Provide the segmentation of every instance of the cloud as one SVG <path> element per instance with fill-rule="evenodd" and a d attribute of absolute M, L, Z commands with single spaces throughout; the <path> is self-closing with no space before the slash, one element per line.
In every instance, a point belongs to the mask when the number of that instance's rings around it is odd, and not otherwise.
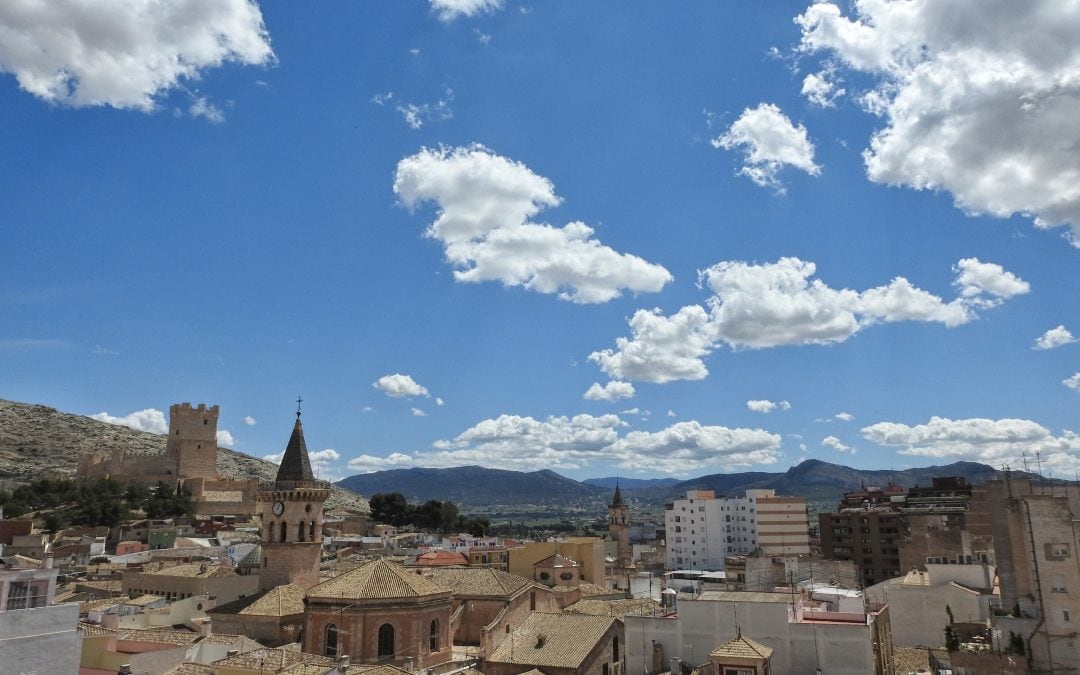
<path fill-rule="evenodd" d="M 778 408 L 784 411 L 790 410 L 791 406 L 787 400 L 776 402 L 768 400 L 748 400 L 746 403 L 747 408 L 751 411 L 766 414 L 770 413 Z"/>
<path fill-rule="evenodd" d="M 1072 390 L 1080 392 L 1080 371 L 1063 380 L 1062 383 L 1063 385 Z"/>
<path fill-rule="evenodd" d="M 685 306 L 672 316 L 664 316 L 659 309 L 636 311 L 630 320 L 631 338 L 616 338 L 616 348 L 592 352 L 587 359 L 597 364 L 604 373 L 617 379 L 661 383 L 676 380 L 701 380 L 709 374 L 702 359 L 712 351 L 715 342 L 707 312 L 700 305 Z"/>
<path fill-rule="evenodd" d="M 310 464 L 314 475 L 318 478 L 326 479 L 327 473 L 333 469 L 333 464 L 337 462 L 341 459 L 341 455 L 334 449 L 329 448 L 319 451 L 309 451 L 308 454 Z M 262 456 L 263 460 L 276 464 L 280 464 L 284 456 L 284 451 L 281 452 Z"/>
<path fill-rule="evenodd" d="M 229 430 L 221 429 L 216 432 L 216 441 L 219 446 L 232 448 L 235 443 L 235 439 Z"/>
<path fill-rule="evenodd" d="M 398 468 L 409 468 L 413 466 L 413 458 L 407 455 L 400 453 L 392 453 L 386 457 L 381 457 L 363 454 L 348 461 L 347 465 L 349 469 L 364 473 L 370 473 L 382 470 Z"/>
<path fill-rule="evenodd" d="M 666 269 L 629 254 L 620 253 L 593 238 L 594 230 L 581 222 L 571 222 L 560 228 L 530 220 L 543 209 L 560 204 L 551 182 L 528 169 L 525 165 L 497 155 L 477 144 L 469 147 L 425 149 L 398 162 L 393 190 L 405 207 L 412 209 L 428 201 L 438 204 L 437 218 L 427 229 L 425 235 L 442 243 L 447 261 L 454 267 L 454 279 L 460 282 L 498 281 L 507 286 L 517 286 L 577 303 L 601 303 L 620 296 L 623 290 L 634 292 L 657 292 L 673 278 Z"/>
<path fill-rule="evenodd" d="M 831 70 L 823 70 L 822 72 L 807 74 L 803 81 L 801 93 L 809 101 L 818 107 L 827 108 L 834 107 L 834 102 L 836 98 L 843 96 L 846 92 L 844 88 L 838 87 L 832 79 L 834 75 Z"/>
<path fill-rule="evenodd" d="M 841 412 L 834 415 L 834 419 L 841 420 L 839 421 L 849 422 L 855 419 L 855 416 L 850 413 L 846 412 Z"/>
<path fill-rule="evenodd" d="M 1013 274 L 1004 270 L 1000 265 L 992 263 L 984 263 L 975 258 L 960 259 L 952 270 L 958 274 L 954 283 L 960 290 L 961 296 L 977 307 L 991 307 L 999 305 L 1003 300 L 1030 292 L 1030 285 Z"/>
<path fill-rule="evenodd" d="M 725 261 L 699 272 L 699 283 L 713 292 L 705 306 L 690 305 L 667 317 L 658 309 L 637 311 L 630 320 L 631 336 L 616 339 L 616 348 L 596 351 L 588 356 L 607 375 L 621 380 L 658 382 L 704 379 L 708 373 L 703 359 L 721 344 L 737 349 L 843 342 L 865 328 L 881 323 L 915 321 L 939 323 L 951 328 L 977 319 L 975 310 L 996 307 L 1005 299 L 1028 291 L 1028 284 L 998 266 L 970 258 L 959 261 L 954 268 L 959 296 L 950 302 L 912 285 L 907 279 L 898 276 L 885 285 L 861 291 L 831 288 L 815 277 L 816 264 L 795 258 L 782 258 L 775 263 L 753 264 L 740 261 Z"/>
<path fill-rule="evenodd" d="M 383 392 L 388 396 L 394 398 L 417 396 L 429 397 L 429 393 L 427 389 L 413 380 L 411 376 L 403 374 L 393 374 L 391 375 L 383 375 L 371 385 Z"/>
<path fill-rule="evenodd" d="M 254 417 L 249 416 L 245 416 L 242 421 L 245 425 L 250 426 L 255 426 L 257 423 Z"/>
<path fill-rule="evenodd" d="M 432 103 L 403 103 L 396 106 L 395 110 L 400 113 L 409 127 L 414 130 L 419 130 L 428 122 L 449 120 L 453 118 L 453 112 L 450 106 L 454 99 L 453 90 L 447 87 L 444 90 L 443 97 Z M 378 95 L 373 101 L 380 105 L 384 104 L 386 99 L 380 99 Z"/>
<path fill-rule="evenodd" d="M 864 428 L 860 431 L 866 439 L 882 446 L 898 448 L 900 454 L 925 457 L 978 461 L 997 467 L 1007 463 L 1015 468 L 1022 465 L 1024 452 L 1033 460 L 1035 453 L 1040 453 L 1043 463 L 1052 467 L 1073 467 L 1076 463 L 1076 454 L 1080 449 L 1080 437 L 1069 430 L 1056 438 L 1044 427 L 1030 420 L 1018 419 L 1000 419 L 996 420 L 977 418 L 954 420 L 934 416 L 926 424 L 911 426 L 899 423 L 881 422 Z"/>
<path fill-rule="evenodd" d="M 840 453 L 854 453 L 855 449 L 843 443 L 836 437 L 831 435 L 822 439 L 821 443 L 824 446 L 832 449 Z"/>
<path fill-rule="evenodd" d="M 436 405 L 441 407 L 445 404 L 444 400 L 440 397 L 436 397 L 435 400 Z"/>
<path fill-rule="evenodd" d="M 374 407 L 369 405 L 366 405 L 361 408 L 361 412 L 367 413 L 374 412 L 375 408 Z"/>
<path fill-rule="evenodd" d="M 1047 330 L 1044 334 L 1035 340 L 1033 347 L 1036 350 L 1048 350 L 1076 342 L 1078 341 L 1064 325 L 1060 325 L 1055 328 Z"/>
<path fill-rule="evenodd" d="M 415 417 L 425 417 L 426 413 L 421 409 L 413 407 L 411 410 L 411 415 Z"/>
<path fill-rule="evenodd" d="M 883 120 L 863 155 L 868 177 L 875 182 L 951 193 L 957 206 L 969 214 L 987 214 L 1003 218 L 1018 214 L 1030 217 L 1039 228 L 1068 225 L 1074 246 L 1080 231 L 1080 158 L 1074 150 L 1080 139 L 1080 85 L 1080 6 L 1055 0 L 986 3 L 975 0 L 948 2 L 881 2 L 877 0 L 855 0 L 847 17 L 835 2 L 816 2 L 795 19 L 801 29 L 801 53 L 823 53 L 830 62 L 870 76 L 872 89 L 863 98 L 864 106 Z"/>
<path fill-rule="evenodd" d="M 168 434 L 168 422 L 165 415 L 162 411 L 152 408 L 134 412 L 122 417 L 115 417 L 105 412 L 89 415 L 93 419 L 107 423 L 126 427 L 156 434 Z"/>
<path fill-rule="evenodd" d="M 474 465 L 525 471 L 549 468 L 570 470 L 583 468 L 594 462 L 611 462 L 625 469 L 681 474 L 708 466 L 724 471 L 733 466 L 775 463 L 779 457 L 780 437 L 763 430 L 703 425 L 695 421 L 678 423 L 656 432 L 634 431 L 620 437 L 619 430 L 627 426 L 617 414 L 550 417 L 544 420 L 507 414 L 482 421 L 453 438 L 436 441 L 430 449 L 407 455 L 397 453 L 385 459 L 365 455 L 348 462 L 351 469 L 367 471 L 396 466 L 448 467 Z"/>
<path fill-rule="evenodd" d="M 92 350 L 92 354 L 99 355 L 118 356 L 119 352 L 115 350 L 105 347 L 101 345 L 95 345 L 94 349 Z"/>
<path fill-rule="evenodd" d="M 666 417 L 676 417 L 677 415 L 674 410 L 669 409 L 666 414 Z"/>
<path fill-rule="evenodd" d="M 732 150 L 740 147 L 744 153 L 744 163 L 738 173 L 748 177 L 756 184 L 783 192 L 784 188 L 778 178 L 779 171 L 785 166 L 791 166 L 814 176 L 820 174 L 820 167 L 814 163 L 814 146 L 808 139 L 806 129 L 801 124 L 797 127 L 773 104 L 763 103 L 754 109 L 746 108 L 741 115 L 726 132 L 712 141 L 712 145 L 719 149 Z"/>
<path fill-rule="evenodd" d="M 205 119 L 213 124 L 222 124 L 225 120 L 223 111 L 208 100 L 205 96 L 195 98 L 189 109 L 189 114 L 194 118 L 201 118 Z"/>
<path fill-rule="evenodd" d="M 258 5 L 250 0 L 183 0 L 134 4 L 120 0 L 102 0 L 90 4 L 76 0 L 56 0 L 47 4 L 17 1 L 0 3 L 0 71 L 11 72 L 23 90 L 46 101 L 74 107 L 108 105 L 115 108 L 153 111 L 159 96 L 185 82 L 198 79 L 203 71 L 231 62 L 247 65 L 272 64 L 274 56 Z"/>
<path fill-rule="evenodd" d="M 486 13 L 490 13 L 502 9 L 504 0 L 430 0 L 431 8 L 436 14 L 439 20 L 447 23 L 462 17 L 469 18 Z"/>
<path fill-rule="evenodd" d="M 613 380 L 602 386 L 598 383 L 594 382 L 583 395 L 583 399 L 594 400 L 613 401 L 625 398 L 632 398 L 635 394 L 635 390 L 632 384 L 627 382 L 622 382 Z"/>
<path fill-rule="evenodd" d="M 642 409 L 637 407 L 633 407 L 625 410 L 620 411 L 620 415 L 626 415 L 639 416 L 643 418 L 643 419 L 651 416 L 651 411 L 647 409 Z"/>

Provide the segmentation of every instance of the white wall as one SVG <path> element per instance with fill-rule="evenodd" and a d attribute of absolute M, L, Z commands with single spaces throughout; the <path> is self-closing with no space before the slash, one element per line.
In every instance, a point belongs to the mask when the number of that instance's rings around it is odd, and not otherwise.
<path fill-rule="evenodd" d="M 63 604 L 38 608 L 0 612 L 0 671 L 7 673 L 39 673 L 43 675 L 73 675 L 78 672 L 81 649 L 81 643 L 78 631 L 78 604 Z"/>

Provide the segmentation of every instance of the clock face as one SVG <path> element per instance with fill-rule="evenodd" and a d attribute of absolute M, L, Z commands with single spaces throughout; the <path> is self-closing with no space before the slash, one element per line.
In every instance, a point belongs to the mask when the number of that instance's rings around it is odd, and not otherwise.
<path fill-rule="evenodd" d="M 283 513 L 284 509 L 284 504 L 280 501 L 276 501 L 273 505 L 272 510 L 274 515 L 279 516 Z"/>

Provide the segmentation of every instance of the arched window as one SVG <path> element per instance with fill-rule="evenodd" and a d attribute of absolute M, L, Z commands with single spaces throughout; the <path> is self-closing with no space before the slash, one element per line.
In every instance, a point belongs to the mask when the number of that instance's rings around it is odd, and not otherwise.
<path fill-rule="evenodd" d="M 612 648 L 612 660 L 617 663 L 619 660 L 619 639 L 616 635 L 613 639 Z"/>
<path fill-rule="evenodd" d="M 339 634 L 336 625 L 332 624 L 327 624 L 325 631 L 325 645 L 324 654 L 327 656 L 338 656 L 338 638 Z"/>
<path fill-rule="evenodd" d="M 280 541 L 283 543 L 287 541 L 287 525 L 283 520 L 280 524 L 280 532 L 281 536 Z"/>
<path fill-rule="evenodd" d="M 439 622 L 437 618 L 431 621 L 429 635 L 429 651 L 436 652 L 440 650 L 439 629 Z"/>
<path fill-rule="evenodd" d="M 388 623 L 380 626 L 378 633 L 378 657 L 392 657 L 395 651 L 394 646 L 394 638 L 395 640 L 394 627 Z"/>
<path fill-rule="evenodd" d="M 310 522 L 309 529 L 309 539 L 312 541 L 316 541 L 316 524 L 314 520 Z"/>
<path fill-rule="evenodd" d="M 299 521 L 297 529 L 297 541 L 301 542 L 305 541 L 305 525 L 303 521 Z"/>

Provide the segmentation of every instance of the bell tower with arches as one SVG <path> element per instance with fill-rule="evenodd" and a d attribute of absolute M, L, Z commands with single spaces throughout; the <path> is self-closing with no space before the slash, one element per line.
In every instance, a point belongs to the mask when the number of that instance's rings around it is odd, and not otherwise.
<path fill-rule="evenodd" d="M 298 398 L 297 418 L 274 482 L 260 486 L 258 497 L 263 526 L 262 531 L 262 563 L 260 571 L 260 590 L 269 590 L 284 584 L 294 584 L 306 589 L 319 583 L 323 516 L 323 504 L 331 493 L 329 483 L 314 479 L 304 437 Z"/>

